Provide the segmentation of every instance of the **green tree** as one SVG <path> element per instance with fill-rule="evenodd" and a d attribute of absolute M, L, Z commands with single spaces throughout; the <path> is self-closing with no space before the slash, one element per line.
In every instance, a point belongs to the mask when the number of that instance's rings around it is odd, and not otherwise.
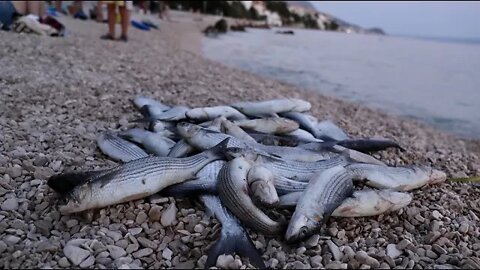
<path fill-rule="evenodd" d="M 305 28 L 318 29 L 319 29 L 318 21 L 309 14 L 308 14 L 303 17 L 303 21 Z"/>
<path fill-rule="evenodd" d="M 249 10 L 250 16 L 250 18 L 254 20 L 259 20 L 260 18 L 257 10 L 252 6 L 252 8 L 251 6 Z"/>

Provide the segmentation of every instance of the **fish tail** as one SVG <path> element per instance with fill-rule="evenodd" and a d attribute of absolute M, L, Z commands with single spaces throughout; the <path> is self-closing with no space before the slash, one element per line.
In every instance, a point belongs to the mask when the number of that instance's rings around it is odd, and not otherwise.
<path fill-rule="evenodd" d="M 87 182 L 89 178 L 99 173 L 99 171 L 93 171 L 89 172 L 73 172 L 54 175 L 49 178 L 47 182 L 48 186 L 57 192 L 63 195 L 67 194 L 77 186 Z"/>
<path fill-rule="evenodd" d="M 227 138 L 225 139 L 207 151 L 204 152 L 213 157 L 216 158 L 223 158 L 225 155 L 225 151 L 229 142 L 230 138 Z"/>
<path fill-rule="evenodd" d="M 385 150 L 389 148 L 396 148 L 402 151 L 406 150 L 396 142 L 388 139 L 383 140 L 371 139 L 349 139 L 347 140 L 338 141 L 338 145 L 364 153 L 369 152 L 380 151 Z"/>
<path fill-rule="evenodd" d="M 233 233 L 229 231 L 226 233 L 222 227 L 222 231 L 220 237 L 216 243 L 211 247 L 209 251 L 207 260 L 205 264 L 205 269 L 215 265 L 218 257 L 223 254 L 232 254 L 236 253 L 240 256 L 244 258 L 248 258 L 251 264 L 259 268 L 266 268 L 265 264 L 259 252 L 255 247 L 252 241 L 245 230 L 243 228 L 238 232 Z"/>

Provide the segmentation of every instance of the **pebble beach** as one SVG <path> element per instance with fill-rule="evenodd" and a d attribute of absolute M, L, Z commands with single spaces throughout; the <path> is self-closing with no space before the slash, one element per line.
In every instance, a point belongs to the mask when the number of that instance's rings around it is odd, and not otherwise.
<path fill-rule="evenodd" d="M 61 17 L 69 32 L 67 37 L 57 38 L 0 31 L 0 268 L 120 268 L 203 268 L 208 250 L 218 237 L 220 223 L 206 215 L 203 205 L 193 199 L 178 199 L 155 196 L 78 215 L 61 215 L 56 207 L 57 196 L 47 185 L 47 179 L 56 173 L 111 168 L 117 164 L 103 155 L 97 147 L 95 137 L 105 130 L 125 130 L 138 125 L 132 121 L 140 116 L 131 102 L 136 95 L 147 95 L 167 104 L 187 105 L 191 107 L 221 105 L 235 102 L 290 97 L 303 99 L 312 103 L 312 114 L 321 120 L 332 119 L 350 135 L 356 137 L 384 137 L 397 141 L 406 151 L 391 150 L 378 152 L 374 156 L 392 166 L 410 164 L 429 165 L 446 172 L 449 178 L 480 176 L 480 141 L 458 138 L 413 120 L 394 116 L 353 103 L 326 96 L 234 69 L 201 57 L 201 31 L 208 23 L 208 17 L 199 22 L 187 14 L 171 12 L 174 22 L 160 22 L 160 30 L 145 32 L 130 27 L 129 42 L 99 40 L 107 30 L 107 24 Z M 429 186 L 412 192 L 413 202 L 399 211 L 379 216 L 360 218 L 331 218 L 319 233 L 300 243 L 287 245 L 280 236 L 275 238 L 266 237 L 249 229 L 250 236 L 270 268 L 344 268 L 425 269 L 480 268 L 480 184 L 447 182 Z M 229 255 L 218 258 L 217 267 L 236 269 L 253 268 L 246 259 Z"/>

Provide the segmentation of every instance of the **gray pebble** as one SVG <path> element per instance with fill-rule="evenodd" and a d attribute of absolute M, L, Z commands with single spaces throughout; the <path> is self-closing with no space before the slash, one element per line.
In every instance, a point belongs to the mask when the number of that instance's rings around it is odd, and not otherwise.
<path fill-rule="evenodd" d="M 148 214 L 150 219 L 152 222 L 157 221 L 159 221 L 161 216 L 161 210 L 162 208 L 158 206 L 154 205 L 150 208 L 150 209 Z"/>
<path fill-rule="evenodd" d="M 116 259 L 125 256 L 127 252 L 121 247 L 116 246 L 112 245 L 108 245 L 106 246 L 109 252 L 112 259 Z"/>
<path fill-rule="evenodd" d="M 58 259 L 58 264 L 60 267 L 64 267 L 64 268 L 68 267 L 72 266 L 71 265 L 67 258 L 66 257 L 62 257 L 62 259 L 61 257 L 59 261 Z"/>
<path fill-rule="evenodd" d="M 177 208 L 176 207 L 175 203 L 171 203 L 168 208 L 164 211 L 163 212 L 161 218 L 161 222 L 162 226 L 166 227 L 171 226 L 173 225 L 176 219 Z"/>
<path fill-rule="evenodd" d="M 77 266 L 88 257 L 90 256 L 90 252 L 86 250 L 76 246 L 70 245 L 68 245 L 64 247 L 63 252 L 73 265 Z"/>
<path fill-rule="evenodd" d="M 12 177 L 12 178 L 16 178 L 21 176 L 22 174 L 22 168 L 18 165 L 16 164 L 12 167 L 7 168 L 6 173 Z"/>
<path fill-rule="evenodd" d="M 335 261 L 341 261 L 343 257 L 344 254 L 342 253 L 337 245 L 330 240 L 327 240 L 326 243 L 330 250 L 332 254 Z"/>
<path fill-rule="evenodd" d="M 394 259 L 400 256 L 402 253 L 397 247 L 395 244 L 388 244 L 386 249 L 387 251 L 387 255 Z"/>
<path fill-rule="evenodd" d="M 216 266 L 222 269 L 228 269 L 229 265 L 235 260 L 233 256 L 231 255 L 227 255 L 221 254 L 217 259 Z"/>
<path fill-rule="evenodd" d="M 318 242 L 319 242 L 320 236 L 317 234 L 315 234 L 313 235 L 305 241 L 305 247 L 308 248 L 312 248 L 316 246 L 317 246 Z"/>
<path fill-rule="evenodd" d="M 142 211 L 138 213 L 136 218 L 136 222 L 137 224 L 141 224 L 145 222 L 147 220 L 148 216 L 144 211 Z"/>
<path fill-rule="evenodd" d="M 146 248 L 150 248 L 155 250 L 158 246 L 157 244 L 152 241 L 148 239 L 143 237 L 138 237 L 140 238 L 137 238 L 138 243 L 142 246 Z"/>
<path fill-rule="evenodd" d="M 132 255 L 136 258 L 141 258 L 147 256 L 148 256 L 153 253 L 153 250 L 150 248 L 145 248 L 140 250 L 139 250 L 133 253 Z"/>
<path fill-rule="evenodd" d="M 87 268 L 93 265 L 94 265 L 95 261 L 95 260 L 94 256 L 89 256 L 87 259 L 80 263 L 80 268 Z"/>
<path fill-rule="evenodd" d="M 12 211 L 17 210 L 19 206 L 18 203 L 17 199 L 14 197 L 13 197 L 5 200 L 2 204 L 0 208 L 4 211 Z"/>
<path fill-rule="evenodd" d="M 322 262 L 323 259 L 322 256 L 318 255 L 314 255 L 316 256 L 310 257 L 310 264 L 312 268 L 318 268 L 316 269 L 323 267 Z"/>
<path fill-rule="evenodd" d="M 359 263 L 368 265 L 374 268 L 378 268 L 380 264 L 375 258 L 371 257 L 364 251 L 358 251 L 355 256 L 355 258 Z"/>

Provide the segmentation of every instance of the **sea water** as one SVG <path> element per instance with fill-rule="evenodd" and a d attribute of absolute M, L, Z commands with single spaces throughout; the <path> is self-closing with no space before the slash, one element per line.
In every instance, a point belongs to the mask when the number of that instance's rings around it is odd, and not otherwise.
<path fill-rule="evenodd" d="M 267 77 L 293 84 L 322 94 L 337 97 L 362 104 L 396 114 L 417 119 L 458 135 L 480 138 L 480 44 L 472 43 L 444 42 L 403 37 L 338 33 L 312 30 L 294 29 L 295 35 L 276 34 L 277 29 L 266 30 L 248 28 L 246 32 L 230 32 L 217 38 L 205 38 L 203 44 L 204 55 L 213 60 Z"/>

